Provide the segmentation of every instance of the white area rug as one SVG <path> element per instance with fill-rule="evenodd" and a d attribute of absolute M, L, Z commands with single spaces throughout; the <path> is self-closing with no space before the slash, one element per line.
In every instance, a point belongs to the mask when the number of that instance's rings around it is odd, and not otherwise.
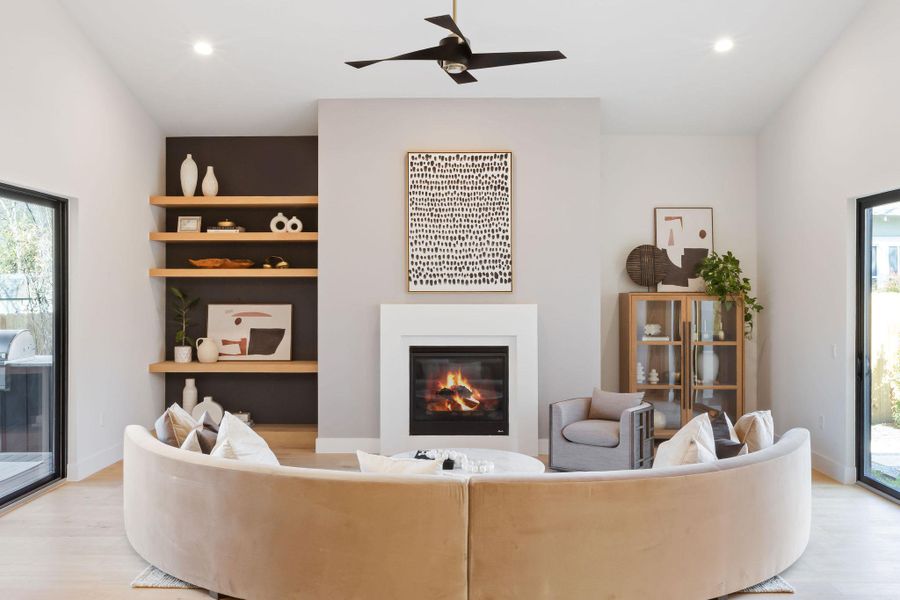
<path fill-rule="evenodd" d="M 149 565 L 146 569 L 135 578 L 131 583 L 131 588 L 148 588 L 171 589 L 200 589 L 198 587 L 171 576 L 151 565 Z"/>
<path fill-rule="evenodd" d="M 188 583 L 169 575 L 153 566 L 151 564 L 131 582 L 131 588 L 182 589 L 201 589 L 196 586 Z M 795 593 L 795 589 L 780 576 L 776 576 L 768 580 L 747 588 L 738 593 Z"/>
<path fill-rule="evenodd" d="M 770 579 L 755 585 L 749 587 L 738 593 L 795 593 L 795 589 L 781 577 L 777 575 Z"/>

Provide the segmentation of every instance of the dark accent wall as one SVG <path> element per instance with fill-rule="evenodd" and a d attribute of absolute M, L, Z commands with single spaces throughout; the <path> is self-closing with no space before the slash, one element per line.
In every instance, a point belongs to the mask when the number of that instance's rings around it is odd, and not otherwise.
<path fill-rule="evenodd" d="M 219 183 L 219 195 L 317 195 L 317 136 L 292 137 L 208 137 L 168 138 L 166 142 L 166 195 L 181 196 L 180 165 L 189 152 L 197 164 L 201 182 L 208 165 L 212 165 Z M 317 345 L 317 279 L 223 279 L 171 278 L 166 282 L 201 300 L 194 312 L 194 325 L 189 333 L 193 337 L 204 337 L 206 329 L 207 306 L 211 303 L 288 303 L 293 306 L 292 355 L 293 360 L 315 360 Z M 210 395 L 228 411 L 246 410 L 257 423 L 317 423 L 317 376 L 313 374 L 195 374 L 200 397 Z M 282 256 L 294 267 L 317 267 L 317 244 L 221 244 L 168 244 L 166 248 L 166 267 L 189 267 L 188 259 L 214 257 L 248 258 L 259 264 L 268 255 Z M 167 209 L 166 230 L 175 232 L 179 215 L 200 215 L 203 219 L 203 228 L 227 217 L 250 231 L 269 231 L 269 221 L 278 211 L 300 218 L 306 231 L 318 231 L 317 208 L 281 209 L 238 209 L 194 208 L 190 209 Z M 186 374 L 166 374 L 166 405 L 180 401 Z M 171 319 L 171 297 L 167 296 L 167 359 L 171 360 L 175 326 Z M 199 181 L 196 195 L 202 195 Z"/>

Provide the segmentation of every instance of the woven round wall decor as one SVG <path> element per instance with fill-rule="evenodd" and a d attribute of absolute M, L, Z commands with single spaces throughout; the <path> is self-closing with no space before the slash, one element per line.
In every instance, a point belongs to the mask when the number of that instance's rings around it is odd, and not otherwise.
<path fill-rule="evenodd" d="M 639 246 L 630 252 L 626 260 L 626 271 L 632 281 L 641 286 L 651 287 L 662 281 L 667 271 L 668 262 L 663 250 L 649 244 Z"/>

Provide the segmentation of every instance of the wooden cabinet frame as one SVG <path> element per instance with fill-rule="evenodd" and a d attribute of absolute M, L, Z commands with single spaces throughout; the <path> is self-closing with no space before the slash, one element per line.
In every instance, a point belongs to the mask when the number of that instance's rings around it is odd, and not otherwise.
<path fill-rule="evenodd" d="M 681 424 L 687 423 L 694 415 L 694 391 L 717 390 L 735 393 L 735 414 L 729 416 L 734 420 L 742 415 L 744 410 L 744 349 L 743 304 L 737 301 L 733 310 L 734 321 L 727 320 L 727 329 L 733 333 L 734 340 L 694 340 L 692 322 L 693 301 L 719 302 L 716 297 L 701 293 L 681 293 L 662 292 L 658 293 L 620 293 L 620 391 L 629 392 L 660 390 L 673 390 L 679 394 Z M 681 364 L 680 380 L 654 384 L 637 384 L 637 365 L 640 346 L 670 346 L 675 348 Z M 693 358 L 697 349 L 707 347 L 735 347 L 734 370 L 734 384 L 720 385 L 703 385 L 695 382 Z M 680 302 L 680 310 L 668 341 L 643 341 L 637 334 L 638 321 L 636 308 L 640 302 Z M 668 427 L 656 427 L 655 438 L 670 438 L 678 429 Z"/>

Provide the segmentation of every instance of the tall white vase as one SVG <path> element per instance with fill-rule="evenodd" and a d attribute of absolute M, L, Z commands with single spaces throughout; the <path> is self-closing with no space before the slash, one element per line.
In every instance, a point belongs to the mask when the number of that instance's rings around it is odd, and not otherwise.
<path fill-rule="evenodd" d="M 698 372 L 702 385 L 709 386 L 714 385 L 718 376 L 719 368 L 719 358 L 712 347 L 704 347 L 700 354 L 700 359 L 697 364 Z"/>
<path fill-rule="evenodd" d="M 194 378 L 187 378 L 185 381 L 185 385 L 183 389 L 182 404 L 183 409 L 190 414 L 193 411 L 197 404 L 198 396 L 198 391 L 196 387 Z"/>
<path fill-rule="evenodd" d="M 213 166 L 208 166 L 206 173 L 201 186 L 203 195 L 207 197 L 213 197 L 217 195 L 219 187 L 218 182 L 214 173 Z"/>
<path fill-rule="evenodd" d="M 186 158 L 182 163 L 180 171 L 180 177 L 182 190 L 184 197 L 194 197 L 198 179 L 198 169 L 197 165 L 193 159 L 191 154 L 187 154 Z"/>

